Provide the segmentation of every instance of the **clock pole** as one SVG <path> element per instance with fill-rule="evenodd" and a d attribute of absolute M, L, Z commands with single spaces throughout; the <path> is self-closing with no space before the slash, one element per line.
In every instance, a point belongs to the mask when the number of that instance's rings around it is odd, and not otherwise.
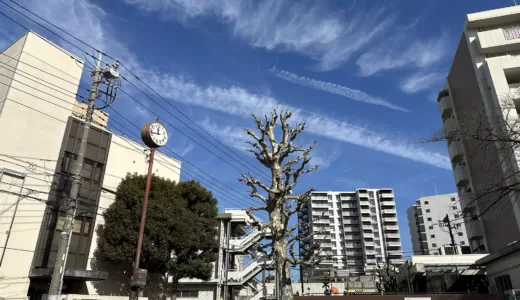
<path fill-rule="evenodd" d="M 168 135 L 164 126 L 158 120 L 151 122 L 144 125 L 141 130 L 141 136 L 144 143 L 146 145 L 150 148 L 149 162 L 144 196 L 142 206 L 142 211 L 139 230 L 134 267 L 129 298 L 131 300 L 137 300 L 139 296 L 146 284 L 147 278 L 147 270 L 140 268 L 140 262 L 146 219 L 149 195 L 153 170 L 154 157 L 157 148 L 165 145 L 168 139 Z"/>
<path fill-rule="evenodd" d="M 149 194 L 153 169 L 153 164 L 156 147 L 150 148 L 150 152 L 148 170 L 144 196 L 142 206 L 142 212 L 141 216 L 139 232 L 138 237 L 138 242 L 136 250 L 136 254 L 134 264 L 134 270 L 132 278 L 132 285 L 130 295 L 130 300 L 138 299 L 139 291 L 145 286 L 146 282 L 147 273 L 146 269 L 140 269 L 140 259 L 146 219 L 148 203 Z"/>

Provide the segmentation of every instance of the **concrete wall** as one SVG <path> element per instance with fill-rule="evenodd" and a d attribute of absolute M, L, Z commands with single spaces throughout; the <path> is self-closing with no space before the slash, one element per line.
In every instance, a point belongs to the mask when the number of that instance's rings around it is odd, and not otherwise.
<path fill-rule="evenodd" d="M 489 126 L 487 119 L 482 117 L 482 124 L 475 122 L 482 113 L 484 106 L 484 99 L 481 93 L 481 85 L 486 87 L 485 83 L 480 84 L 481 77 L 477 73 L 475 65 L 471 55 L 470 48 L 476 46 L 468 43 L 464 33 L 459 43 L 452 66 L 447 79 L 453 101 L 454 113 L 459 125 L 463 127 L 465 131 L 477 131 L 476 127 L 480 125 Z M 479 141 L 472 139 L 465 139 L 463 143 L 471 184 L 473 191 L 477 197 L 483 193 L 490 182 L 494 182 L 504 180 L 496 147 L 492 144 L 483 147 Z M 502 212 L 511 207 L 507 200 L 491 208 L 480 218 L 484 229 L 487 251 L 497 251 L 511 241 L 520 238 L 520 232 L 514 216 L 510 214 L 507 216 Z M 496 195 L 488 195 L 480 198 L 478 202 L 479 211 L 485 210 L 495 199 Z M 510 228 L 506 232 L 501 228 Z"/>
<path fill-rule="evenodd" d="M 515 252 L 497 260 L 487 264 L 486 266 L 490 287 L 495 285 L 495 279 L 497 276 L 508 275 L 510 277 L 513 289 L 520 289 L 520 250 Z"/>
<path fill-rule="evenodd" d="M 28 33 L 4 52 L 44 71 L 39 71 L 19 62 L 18 71 L 14 75 L 11 87 L 7 93 L 0 116 L 0 141 L 4 141 L 0 149 L 0 167 L 18 171 L 26 174 L 24 189 L 12 186 L 10 190 L 29 195 L 25 198 L 7 197 L 5 192 L 0 193 L 0 211 L 7 210 L 0 221 L 0 240 L 5 242 L 7 226 L 13 221 L 13 225 L 3 264 L 0 268 L 0 297 L 17 298 L 26 296 L 29 283 L 28 275 L 30 270 L 45 208 L 43 201 L 51 199 L 51 183 L 67 119 L 71 112 L 51 104 L 55 102 L 70 109 L 74 100 L 72 95 L 58 95 L 63 100 L 57 100 L 45 93 L 58 96 L 43 80 L 71 91 L 75 92 L 82 72 L 82 63 L 72 58 L 70 54 L 62 51 L 32 33 Z M 19 200 L 19 206 L 14 222 L 12 218 L 14 211 L 12 205 Z M 66 78 L 75 84 L 67 83 L 46 73 Z M 6 190 L 9 183 L 2 182 L 2 190 Z M 34 189 L 29 194 L 29 189 Z M 0 92 L 6 92 L 0 88 Z"/>
<path fill-rule="evenodd" d="M 440 254 L 439 249 L 444 246 L 449 246 L 451 243 L 451 238 L 448 229 L 438 226 L 447 214 L 451 220 L 454 220 L 452 224 L 460 224 L 460 228 L 453 229 L 454 238 L 456 245 L 469 246 L 468 237 L 465 224 L 461 220 L 462 214 L 461 205 L 458 200 L 458 195 L 454 193 L 441 195 L 422 197 L 417 200 L 420 204 L 424 221 L 425 233 L 429 251 L 425 252 L 424 255 L 433 254 Z M 420 245 L 419 240 L 419 235 L 411 232 L 412 240 L 412 245 Z M 415 227 L 415 216 L 409 212 L 408 218 L 413 218 L 408 222 Z M 420 247 L 416 250 L 414 247 L 414 251 L 420 251 Z M 431 221 L 427 220 L 431 217 Z M 413 212 L 413 205 L 411 208 Z M 451 199 L 455 199 L 453 202 Z"/>
<path fill-rule="evenodd" d="M 54 199 L 52 183 L 68 117 L 72 114 L 73 105 L 77 102 L 74 98 L 82 72 L 82 62 L 47 41 L 32 33 L 28 33 L 4 52 L 21 60 L 14 75 L 0 68 L 0 73 L 14 78 L 8 91 L 0 85 L 0 99 L 7 97 L 2 103 L 0 114 L 0 141 L 4 141 L 0 148 L 0 170 L 7 169 L 25 174 L 25 180 L 13 177 L 6 172 L 0 182 L 0 256 L 4 251 L 4 246 L 7 239 L 7 232 L 12 222 L 12 227 L 2 263 L 0 267 L 0 296 L 10 299 L 26 297 L 30 281 L 28 277 L 30 272 L 41 226 L 47 225 L 42 223 L 46 206 L 45 202 Z M 127 173 L 147 174 L 147 154 L 143 146 L 126 138 L 113 134 L 105 172 L 98 214 L 102 213 L 115 200 L 113 192 Z M 97 231 L 94 231 L 88 261 L 88 269 L 110 271 L 110 280 L 103 283 L 86 283 L 83 293 L 94 294 L 126 296 L 128 292 L 129 275 L 123 267 L 106 264 L 96 256 Z M 154 166 L 154 174 L 179 182 L 180 177 L 180 163 L 158 152 Z M 95 230 L 103 224 L 103 218 L 98 215 L 95 221 Z M 5 61 L 5 57 L 0 55 L 0 63 Z M 0 83 L 10 83 L 4 80 L 0 77 Z M 16 59 L 8 63 L 15 66 Z"/>

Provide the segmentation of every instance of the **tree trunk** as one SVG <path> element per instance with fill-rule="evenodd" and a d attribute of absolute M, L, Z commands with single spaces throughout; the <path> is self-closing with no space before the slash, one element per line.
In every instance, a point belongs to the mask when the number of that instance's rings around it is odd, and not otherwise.
<path fill-rule="evenodd" d="M 279 289 L 277 292 L 280 296 L 280 300 L 293 300 L 293 293 L 291 279 L 290 269 L 289 264 L 287 260 L 287 243 L 283 234 L 284 230 L 284 223 L 279 216 L 283 216 L 281 212 L 276 212 L 276 208 L 272 215 L 272 227 L 271 227 L 273 234 L 273 248 L 274 260 L 277 274 L 278 284 Z"/>

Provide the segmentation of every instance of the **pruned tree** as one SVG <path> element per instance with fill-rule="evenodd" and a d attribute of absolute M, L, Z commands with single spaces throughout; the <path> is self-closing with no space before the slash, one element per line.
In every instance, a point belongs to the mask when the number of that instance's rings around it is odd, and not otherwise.
<path fill-rule="evenodd" d="M 253 154 L 260 163 L 270 170 L 271 182 L 265 183 L 251 175 L 242 173 L 239 180 L 251 188 L 250 196 L 259 199 L 264 205 L 257 207 L 252 207 L 250 211 L 257 211 L 262 210 L 268 212 L 269 220 L 266 226 L 272 231 L 272 241 L 267 245 L 272 251 L 267 255 L 274 260 L 280 285 L 280 295 L 283 300 L 293 299 L 290 271 L 290 265 L 307 264 L 316 264 L 320 248 L 319 243 L 314 243 L 303 257 L 296 258 L 294 247 L 299 239 L 297 231 L 299 226 L 289 227 L 289 219 L 300 211 L 302 207 L 315 189 L 311 188 L 302 193 L 293 195 L 293 191 L 296 187 L 301 176 L 316 170 L 319 166 L 310 166 L 311 159 L 310 154 L 316 142 L 307 147 L 294 144 L 298 136 L 304 130 L 306 122 L 297 123 L 293 128 L 288 124 L 293 112 L 274 110 L 262 119 L 253 114 L 257 131 L 250 129 L 246 129 L 247 135 L 253 139 L 246 142 L 252 147 L 246 151 Z"/>
<path fill-rule="evenodd" d="M 511 200 L 516 202 L 520 195 L 520 171 L 518 165 L 518 159 L 520 152 L 520 124 L 519 111 L 515 104 L 518 100 L 518 91 L 501 96 L 497 107 L 486 108 L 482 105 L 476 103 L 474 108 L 458 115 L 457 127 L 452 130 L 439 130 L 429 138 L 422 141 L 428 143 L 445 141 L 449 143 L 456 142 L 461 142 L 465 144 L 466 154 L 466 159 L 460 163 L 470 166 L 473 171 L 478 171 L 483 176 L 479 182 L 474 182 L 475 190 L 469 191 L 463 190 L 459 193 L 468 207 L 474 204 L 478 205 L 480 210 L 477 214 L 472 214 L 465 221 L 475 220 L 492 210 L 500 212 L 508 207 L 503 200 Z"/>
<path fill-rule="evenodd" d="M 217 235 L 217 224 L 216 217 L 218 213 L 217 202 L 211 193 L 195 181 L 189 181 L 177 183 L 153 175 L 150 188 L 149 203 L 140 266 L 147 269 L 150 274 L 164 275 L 164 282 L 169 282 L 160 293 L 175 296 L 181 278 L 195 278 L 205 280 L 210 280 L 212 272 L 212 264 L 215 260 L 215 253 L 218 248 Z M 126 176 L 118 186 L 115 200 L 103 214 L 105 223 L 98 237 L 98 250 L 105 260 L 114 263 L 125 266 L 131 266 L 134 260 L 137 243 L 143 196 L 146 180 L 146 176 L 134 174 Z"/>
<path fill-rule="evenodd" d="M 381 264 L 379 262 L 375 270 L 375 278 L 377 290 L 381 293 L 395 293 L 399 291 L 398 270 L 395 266 L 389 263 L 385 263 Z"/>

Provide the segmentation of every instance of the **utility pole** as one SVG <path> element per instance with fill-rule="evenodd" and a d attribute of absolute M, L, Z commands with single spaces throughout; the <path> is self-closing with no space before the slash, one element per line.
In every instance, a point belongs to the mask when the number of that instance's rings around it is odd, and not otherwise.
<path fill-rule="evenodd" d="M 453 232 L 453 227 L 451 226 L 451 222 L 447 213 L 445 217 L 442 221 L 443 222 L 445 227 L 447 227 L 450 235 L 451 241 L 451 246 L 453 247 L 455 255 L 456 254 L 458 254 L 454 237 Z"/>
<path fill-rule="evenodd" d="M 63 228 L 60 235 L 59 243 L 56 260 L 54 266 L 48 294 L 48 300 L 59 300 L 61 293 L 61 287 L 66 265 L 67 251 L 72 231 L 73 222 L 76 214 L 77 206 L 77 199 L 81 183 L 81 171 L 83 167 L 89 133 L 96 100 L 98 96 L 98 88 L 101 81 L 101 70 L 102 53 L 99 51 L 95 69 L 92 72 L 93 81 L 85 117 L 85 122 L 83 127 L 83 131 L 80 142 L 78 154 L 71 173 L 72 182 L 71 186 L 70 197 L 66 198 L 64 205 L 66 212 Z"/>

